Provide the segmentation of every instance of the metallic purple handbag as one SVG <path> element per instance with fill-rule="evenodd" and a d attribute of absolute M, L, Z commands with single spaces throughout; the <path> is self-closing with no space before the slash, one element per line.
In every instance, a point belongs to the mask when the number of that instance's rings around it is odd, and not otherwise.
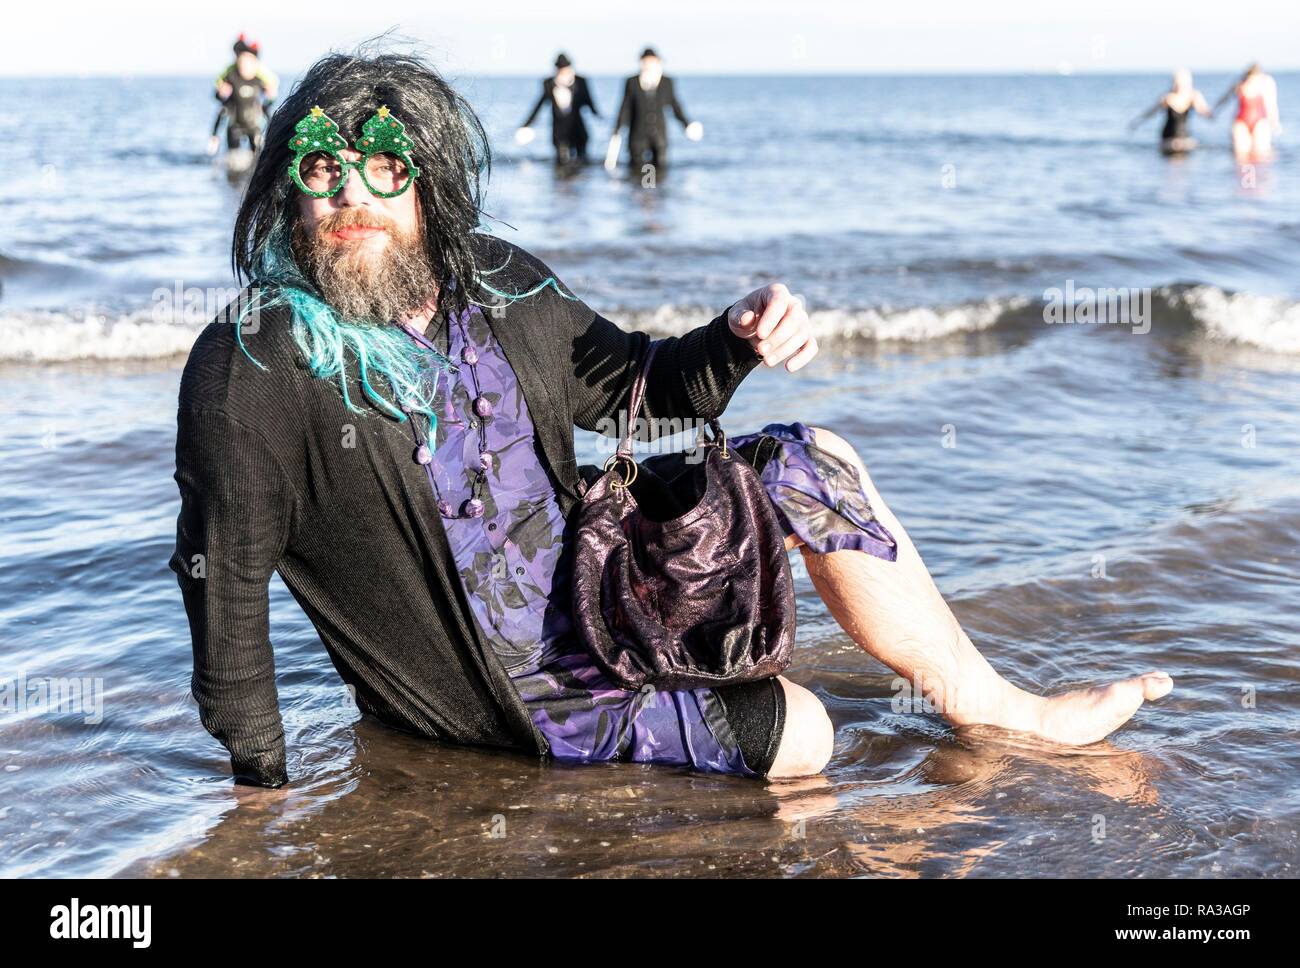
<path fill-rule="evenodd" d="M 649 457 L 638 463 L 632 458 L 632 439 L 656 345 L 651 341 L 630 395 L 627 433 L 604 466 L 604 473 L 587 487 L 578 506 L 572 606 L 579 637 L 608 678 L 622 689 L 683 689 L 740 683 L 774 676 L 787 667 L 792 654 L 796 623 L 793 581 L 781 527 L 762 482 L 750 463 L 729 448 L 717 420 L 708 421 L 714 439 L 703 438 L 695 451 Z"/>

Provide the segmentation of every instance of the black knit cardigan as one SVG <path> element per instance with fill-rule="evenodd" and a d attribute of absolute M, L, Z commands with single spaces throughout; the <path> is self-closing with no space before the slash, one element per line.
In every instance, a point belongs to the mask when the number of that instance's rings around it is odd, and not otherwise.
<path fill-rule="evenodd" d="M 448 742 L 518 749 L 543 756 L 549 749 L 472 616 L 424 470 L 414 461 L 411 428 L 368 405 L 362 415 L 347 409 L 336 381 L 312 377 L 291 334 L 288 310 L 264 310 L 242 338 L 261 369 L 240 350 L 228 310 L 201 332 L 180 381 L 175 477 L 182 497 L 171 569 L 177 573 L 190 626 L 194 664 L 191 686 L 204 727 L 229 750 L 236 782 L 278 787 L 289 780 L 269 629 L 268 582 L 276 571 L 307 614 L 343 681 L 353 686 L 358 707 L 389 725 Z M 549 472 L 566 518 L 579 498 L 573 429 L 618 420 L 649 335 L 628 331 L 548 286 L 487 318 L 519 382 L 534 423 L 537 455 Z M 660 339 L 642 412 L 645 417 L 703 418 L 720 415 L 742 379 L 759 361 L 750 344 L 731 332 L 724 312 L 683 336 Z M 480 264 L 507 267 L 490 278 L 495 288 L 524 293 L 553 275 L 543 263 L 503 240 L 477 235 Z"/>

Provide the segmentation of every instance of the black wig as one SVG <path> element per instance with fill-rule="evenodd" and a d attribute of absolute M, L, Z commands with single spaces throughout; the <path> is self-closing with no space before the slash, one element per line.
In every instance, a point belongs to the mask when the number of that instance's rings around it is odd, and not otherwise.
<path fill-rule="evenodd" d="M 421 172 L 411 189 L 417 193 L 424 246 L 448 311 L 463 311 L 482 300 L 481 268 L 474 264 L 472 233 L 480 226 L 482 181 L 490 171 L 490 149 L 484 128 L 468 103 L 435 70 L 415 55 L 384 52 L 369 55 L 365 45 L 353 54 L 332 53 L 315 62 L 271 115 L 262 148 L 233 226 L 232 261 L 238 278 L 258 284 L 282 282 L 289 242 L 298 219 L 298 191 L 287 174 L 292 155 L 288 145 L 297 123 L 317 104 L 339 125 L 339 134 L 352 145 L 365 122 L 384 104 L 404 123 L 406 134 L 415 142 L 409 153 Z M 299 267 L 297 284 L 308 284 Z"/>

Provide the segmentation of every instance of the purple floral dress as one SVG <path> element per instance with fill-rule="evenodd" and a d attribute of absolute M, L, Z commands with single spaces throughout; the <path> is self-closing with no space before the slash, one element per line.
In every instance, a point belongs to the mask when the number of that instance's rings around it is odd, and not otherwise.
<path fill-rule="evenodd" d="M 481 312 L 473 308 L 463 322 L 477 355 L 478 390 L 493 403 L 485 428 L 491 460 L 483 516 L 441 519 L 468 598 L 487 641 L 498 655 L 556 760 L 582 762 L 624 760 L 682 765 L 705 771 L 758 776 L 745 762 L 718 697 L 712 689 L 626 691 L 608 683 L 574 634 L 570 616 L 569 568 L 563 540 L 565 522 L 534 437 L 533 423 L 514 374 Z M 787 534 L 796 533 L 817 551 L 855 548 L 893 561 L 895 541 L 873 515 L 853 467 L 814 445 L 810 428 L 799 424 L 768 424 L 760 433 L 730 438 L 736 450 L 772 437 L 763 447 L 770 455 L 760 471 Z M 468 494 L 479 459 L 478 427 L 465 365 L 441 379 L 434 401 L 438 415 L 430 473 L 437 496 L 456 508 Z M 455 322 L 449 328 L 448 357 L 458 361 L 464 348 L 461 326 Z"/>

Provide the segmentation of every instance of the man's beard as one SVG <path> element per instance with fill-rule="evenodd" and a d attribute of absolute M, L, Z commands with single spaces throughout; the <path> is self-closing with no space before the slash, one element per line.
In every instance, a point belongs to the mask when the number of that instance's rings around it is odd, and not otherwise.
<path fill-rule="evenodd" d="M 323 217 L 310 235 L 300 221 L 294 229 L 292 247 L 299 265 L 315 284 L 324 300 L 347 322 L 371 325 L 384 325 L 420 311 L 436 293 L 437 283 L 418 233 L 402 232 L 387 215 L 356 208 L 344 208 Z M 325 237 L 328 233 L 355 226 L 382 228 L 387 232 L 387 245 L 376 253 L 367 240 L 333 241 Z"/>

